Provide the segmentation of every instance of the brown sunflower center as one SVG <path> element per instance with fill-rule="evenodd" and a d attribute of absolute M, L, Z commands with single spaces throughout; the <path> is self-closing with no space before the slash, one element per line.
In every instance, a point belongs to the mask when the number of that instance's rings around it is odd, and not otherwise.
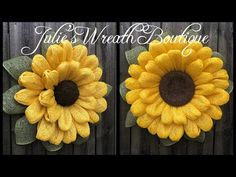
<path fill-rule="evenodd" d="M 64 80 L 57 85 L 54 90 L 55 100 L 56 98 L 57 103 L 63 106 L 67 106 L 71 105 L 78 99 L 79 95 L 79 91 L 77 85 L 73 82 L 69 80 Z"/>
<path fill-rule="evenodd" d="M 195 90 L 195 86 L 193 81 L 191 77 L 187 74 L 181 71 L 172 71 L 163 76 L 160 82 L 159 88 L 160 94 L 163 100 L 167 103 L 173 106 L 180 106 L 184 105 L 189 102 L 192 98 L 194 94 Z"/>

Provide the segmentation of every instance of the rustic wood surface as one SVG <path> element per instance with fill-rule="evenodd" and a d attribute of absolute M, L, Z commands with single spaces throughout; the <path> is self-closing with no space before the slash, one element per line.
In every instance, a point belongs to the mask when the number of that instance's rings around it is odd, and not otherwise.
<path fill-rule="evenodd" d="M 113 86 L 113 90 L 107 98 L 108 108 L 102 115 L 102 119 L 99 125 L 91 127 L 91 134 L 87 143 L 80 145 L 65 145 L 62 149 L 57 152 L 47 152 L 39 141 L 26 146 L 20 146 L 15 144 L 14 126 L 16 121 L 21 115 L 14 116 L 3 113 L 3 154 L 8 155 L 29 155 L 33 154 L 38 155 L 92 155 L 96 154 L 101 155 L 116 155 L 114 154 L 128 155 L 132 154 L 137 155 L 153 154 L 154 155 L 173 155 L 177 154 L 186 155 L 211 155 L 215 154 L 220 155 L 224 154 L 229 155 L 233 154 L 233 93 L 231 93 L 230 102 L 222 107 L 224 112 L 222 121 L 217 121 L 212 131 L 208 132 L 204 143 L 200 143 L 187 141 L 183 138 L 181 141 L 170 147 L 165 147 L 161 145 L 157 137 L 149 134 L 147 130 L 138 127 L 124 128 L 126 114 L 130 107 L 123 101 L 119 95 L 119 85 L 124 79 L 128 77 L 128 64 L 125 58 L 125 51 L 137 45 L 128 43 L 124 44 L 103 44 L 99 41 L 96 45 L 90 44 L 87 45 L 90 54 L 96 54 L 100 60 L 103 70 L 102 80 Z M 28 46 L 35 47 L 40 36 L 35 34 L 34 28 L 39 25 L 51 26 L 55 31 L 64 22 L 3 22 L 3 61 L 16 56 L 21 55 L 20 51 L 23 46 Z M 210 39 L 208 44 L 212 49 L 220 52 L 226 59 L 225 66 L 229 73 L 231 81 L 233 78 L 233 23 L 217 23 L 201 22 L 202 26 L 201 34 L 209 35 Z M 94 29 L 96 26 L 99 32 L 104 26 L 109 25 L 103 34 L 113 35 L 122 34 L 135 22 L 121 22 L 117 23 L 113 22 L 74 22 L 75 25 L 85 26 Z M 173 34 L 180 34 L 190 22 L 147 22 L 150 24 L 162 27 L 163 30 L 169 31 Z M 3 92 L 12 86 L 16 84 L 16 81 L 10 77 L 3 68 Z M 134 37 L 140 35 L 139 33 L 134 33 Z M 40 47 L 36 53 L 41 53 Z"/>

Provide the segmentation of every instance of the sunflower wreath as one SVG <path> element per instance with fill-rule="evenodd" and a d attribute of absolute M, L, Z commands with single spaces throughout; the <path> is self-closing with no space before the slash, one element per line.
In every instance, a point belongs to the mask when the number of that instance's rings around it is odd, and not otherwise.
<path fill-rule="evenodd" d="M 130 110 L 127 114 L 125 124 L 126 127 L 131 127 L 137 124 L 139 127 L 148 129 L 149 133 L 153 135 L 157 135 L 164 146 L 169 146 L 174 144 L 180 140 L 184 135 L 185 139 L 203 142 L 205 138 L 205 132 L 210 131 L 213 126 L 213 120 L 220 120 L 222 117 L 222 111 L 220 106 L 226 104 L 229 100 L 229 95 L 233 88 L 233 83 L 229 79 L 227 71 L 223 69 L 224 59 L 218 52 L 213 52 L 211 48 L 202 45 L 202 43 L 195 41 L 188 43 L 183 36 L 176 36 L 172 43 L 170 41 L 171 36 L 166 33 L 163 41 L 169 41 L 164 43 L 157 40 L 152 41 L 149 45 L 148 51 L 143 46 L 137 46 L 125 53 L 129 65 L 128 72 L 130 77 L 120 84 L 120 93 L 124 101 L 131 105 Z M 183 49 L 188 45 L 190 46 L 182 54 Z M 189 35 L 193 32 L 189 30 Z M 190 55 L 184 55 L 190 53 Z"/>
<path fill-rule="evenodd" d="M 18 80 L 19 85 L 13 86 L 3 94 L 3 111 L 8 114 L 20 114 L 24 113 L 25 115 L 16 121 L 15 128 L 16 144 L 21 145 L 32 144 L 36 139 L 40 140 L 48 151 L 57 151 L 63 147 L 63 143 L 68 144 L 72 143 L 81 144 L 87 141 L 90 134 L 90 124 L 97 124 L 101 117 L 100 113 L 104 112 L 107 108 L 107 103 L 104 96 L 108 95 L 112 88 L 111 86 L 103 82 L 99 81 L 102 75 L 102 69 L 99 65 L 99 61 L 96 55 L 88 55 L 88 49 L 82 44 L 73 45 L 67 39 L 58 44 L 54 44 L 50 45 L 42 44 L 42 52 L 45 56 L 37 54 L 31 59 L 26 56 L 20 56 L 3 62 L 4 67 L 14 79 Z"/>

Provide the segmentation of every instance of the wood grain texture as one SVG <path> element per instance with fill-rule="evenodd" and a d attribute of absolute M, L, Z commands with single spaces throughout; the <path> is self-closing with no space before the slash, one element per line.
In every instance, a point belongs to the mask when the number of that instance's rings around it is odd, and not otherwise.
<path fill-rule="evenodd" d="M 65 146 L 57 152 L 47 152 L 39 141 L 36 141 L 30 145 L 24 146 L 15 145 L 15 139 L 14 128 L 16 120 L 23 115 L 12 116 L 3 113 L 3 154 L 22 155 L 32 154 L 39 155 L 111 155 L 119 154 L 124 155 L 199 155 L 220 155 L 222 154 L 233 155 L 233 93 L 231 93 L 230 102 L 222 107 L 224 113 L 222 120 L 216 121 L 214 127 L 210 132 L 206 133 L 206 138 L 204 143 L 191 142 L 184 139 L 170 147 L 166 147 L 161 144 L 156 136 L 152 136 L 146 129 L 142 129 L 136 126 L 131 128 L 125 128 L 125 120 L 127 112 L 131 106 L 124 102 L 119 95 L 119 84 L 128 77 L 128 64 L 125 57 L 125 52 L 138 44 L 137 43 L 113 44 L 103 44 L 100 40 L 95 44 L 85 44 L 88 48 L 89 54 L 96 54 L 100 60 L 103 71 L 102 81 L 111 85 L 114 89 L 106 99 L 108 103 L 108 108 L 102 115 L 101 122 L 96 126 L 91 125 L 91 134 L 89 139 L 85 144 L 79 145 L 70 144 Z M 3 61 L 13 57 L 21 55 L 21 47 L 26 46 L 35 47 L 38 41 L 40 36 L 34 33 L 35 26 L 44 25 L 51 27 L 55 32 L 64 22 L 3 22 Z M 225 66 L 228 71 L 231 80 L 233 80 L 233 23 L 201 22 L 202 26 L 201 35 L 209 35 L 209 45 L 213 50 L 218 51 L 226 58 Z M 108 24 L 110 26 L 102 34 L 109 35 L 123 34 L 130 26 L 137 22 L 72 22 L 77 26 L 85 26 L 91 28 L 91 33 L 96 27 L 99 31 Z M 174 35 L 182 33 L 184 29 L 191 22 L 148 22 L 148 24 L 159 26 L 165 31 L 169 31 Z M 3 69 L 3 91 L 18 83 Z M 75 34 L 66 32 L 65 28 L 60 31 L 66 34 L 70 37 Z M 138 37 L 141 33 L 133 32 L 134 37 Z M 35 53 L 41 53 L 40 47 Z M 83 39 L 84 33 L 81 37 Z"/>

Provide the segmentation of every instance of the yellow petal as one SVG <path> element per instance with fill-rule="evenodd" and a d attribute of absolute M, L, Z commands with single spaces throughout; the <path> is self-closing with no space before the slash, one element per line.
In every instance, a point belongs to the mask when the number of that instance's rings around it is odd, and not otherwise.
<path fill-rule="evenodd" d="M 200 112 L 204 112 L 205 111 L 209 108 L 210 104 L 209 100 L 204 96 L 200 95 L 194 95 L 193 99 L 191 100 L 191 104 L 193 104 Z"/>
<path fill-rule="evenodd" d="M 151 116 L 147 114 L 145 114 L 137 118 L 137 121 L 136 121 L 139 127 L 143 128 L 147 128 L 156 118 Z"/>
<path fill-rule="evenodd" d="M 160 55 L 155 58 L 156 65 L 157 64 L 160 68 L 160 69 L 157 67 L 158 70 L 164 71 L 165 73 L 171 71 L 175 69 L 174 61 L 169 56 L 167 53 L 164 53 Z M 154 67 L 153 70 L 155 70 Z"/>
<path fill-rule="evenodd" d="M 49 64 L 45 58 L 41 55 L 38 54 L 34 56 L 32 62 L 32 71 L 40 76 L 42 76 L 43 72 L 48 69 L 51 70 L 51 68 Z"/>
<path fill-rule="evenodd" d="M 72 124 L 71 128 L 67 131 L 64 132 L 64 136 L 63 141 L 65 144 L 68 144 L 75 141 L 77 136 L 77 131 L 75 126 L 72 122 Z"/>
<path fill-rule="evenodd" d="M 209 109 L 204 113 L 208 114 L 212 119 L 216 120 L 220 120 L 222 117 L 222 111 L 220 107 L 215 105 L 210 105 Z"/>
<path fill-rule="evenodd" d="M 227 89 L 229 86 L 229 81 L 228 80 L 220 79 L 215 79 L 213 80 L 212 81 L 212 82 L 215 86 L 216 87 L 224 89 Z"/>
<path fill-rule="evenodd" d="M 43 118 L 38 125 L 37 130 L 36 138 L 42 141 L 48 141 L 52 135 L 53 135 L 55 130 L 56 130 L 56 123 L 51 123 L 47 121 Z"/>
<path fill-rule="evenodd" d="M 214 79 L 223 79 L 228 80 L 229 78 L 227 71 L 225 69 L 221 69 L 219 70 L 216 72 L 215 72 L 212 74 Z"/>
<path fill-rule="evenodd" d="M 139 78 L 140 74 L 145 71 L 140 65 L 132 64 L 129 66 L 128 72 L 130 75 L 131 76 L 134 78 L 137 78 L 135 79 Z"/>
<path fill-rule="evenodd" d="M 65 41 L 62 41 L 60 45 L 63 49 L 63 50 L 65 57 L 66 62 L 67 61 L 71 61 L 72 60 L 73 50 L 72 44 L 67 40 L 63 40 Z"/>
<path fill-rule="evenodd" d="M 78 104 L 83 107 L 83 108 L 92 110 L 96 108 L 96 105 L 97 103 L 95 98 L 91 96 L 87 97 L 80 96 L 78 100 L 77 99 L 76 104 Z"/>
<path fill-rule="evenodd" d="M 69 68 L 67 78 L 69 80 L 73 80 L 71 81 L 77 82 L 79 79 L 79 77 L 80 63 L 76 61 L 71 60 L 73 61 L 71 61 L 67 64 L 69 64 Z"/>
<path fill-rule="evenodd" d="M 212 94 L 215 88 L 216 87 L 212 84 L 201 84 L 203 85 L 199 85 L 195 87 L 195 94 L 200 95 L 208 95 Z"/>
<path fill-rule="evenodd" d="M 151 104 L 147 106 L 146 111 L 146 112 L 152 116 L 157 116 L 161 115 L 162 112 L 164 107 L 166 104 L 161 98 L 158 98 L 158 100 Z"/>
<path fill-rule="evenodd" d="M 181 50 L 187 46 L 188 44 L 186 38 L 185 39 L 183 35 L 179 35 L 175 37 L 173 41 L 172 48 L 173 46 L 173 49 Z"/>
<path fill-rule="evenodd" d="M 147 64 L 145 65 L 145 69 L 149 72 L 157 75 L 162 76 L 165 74 L 165 70 L 164 72 L 162 68 L 161 70 L 161 65 L 157 62 L 153 60 L 149 60 Z"/>
<path fill-rule="evenodd" d="M 167 106 L 165 106 L 161 115 L 161 122 L 164 124 L 171 124 L 173 122 L 173 118 L 172 107 L 167 104 L 165 105 Z"/>
<path fill-rule="evenodd" d="M 103 82 L 97 82 L 96 85 L 95 89 L 95 93 L 92 95 L 96 98 L 100 98 L 106 95 L 108 90 L 107 84 Z"/>
<path fill-rule="evenodd" d="M 157 87 L 159 83 L 160 80 L 160 76 L 150 73 L 146 72 L 145 72 L 141 73 L 141 74 L 138 80 L 138 81 L 143 88 Z"/>
<path fill-rule="evenodd" d="M 186 71 L 193 79 L 200 75 L 202 72 L 203 68 L 203 64 L 202 60 L 199 59 L 195 61 L 190 64 L 186 67 Z"/>
<path fill-rule="evenodd" d="M 148 130 L 150 134 L 155 135 L 157 132 L 157 126 L 159 121 L 160 120 L 156 119 L 148 126 Z"/>
<path fill-rule="evenodd" d="M 202 72 L 201 74 L 197 76 L 194 80 L 194 84 L 197 85 L 199 85 L 204 84 L 209 82 L 213 79 L 213 75 L 210 73 L 206 72 Z"/>
<path fill-rule="evenodd" d="M 72 121 L 72 117 L 69 109 L 64 107 L 63 112 L 58 120 L 58 124 L 59 128 L 63 131 L 66 131 L 70 129 L 71 127 L 73 122 Z"/>
<path fill-rule="evenodd" d="M 213 122 L 211 118 L 208 114 L 202 113 L 202 115 L 196 120 L 195 121 L 195 122 L 199 128 L 206 132 L 211 130 L 211 129 L 213 126 Z"/>
<path fill-rule="evenodd" d="M 55 104 L 52 106 L 47 108 L 48 119 L 47 121 L 51 122 L 55 122 L 59 119 L 62 114 L 64 114 L 64 112 L 63 107 L 57 104 Z"/>
<path fill-rule="evenodd" d="M 195 41 L 191 42 L 190 41 L 188 48 L 191 48 L 195 50 L 195 51 L 199 51 L 203 46 L 201 42 Z M 205 50 L 205 49 L 204 48 L 204 50 Z M 208 50 L 208 49 L 207 48 L 207 50 Z"/>
<path fill-rule="evenodd" d="M 212 57 L 214 58 L 209 58 L 204 61 L 204 72 L 208 72 L 213 73 L 219 71 L 223 66 L 223 62 L 220 58 Z"/>
<path fill-rule="evenodd" d="M 224 90 L 220 88 L 215 88 L 215 89 L 212 94 L 212 95 L 207 96 L 207 98 L 210 102 L 212 104 L 217 105 L 221 105 L 226 104 L 229 100 L 229 94 Z"/>
<path fill-rule="evenodd" d="M 170 135 L 169 133 L 169 138 L 173 141 L 179 141 L 183 135 L 184 134 L 184 130 L 183 125 L 181 125 L 173 124 L 171 128 Z"/>
<path fill-rule="evenodd" d="M 77 61 L 81 61 L 86 57 L 88 53 L 87 48 L 83 45 L 78 45 L 74 47 L 73 50 L 73 58 L 72 56 L 73 60 Z"/>
<path fill-rule="evenodd" d="M 169 124 L 163 124 L 159 118 L 157 121 L 157 134 L 159 138 L 161 138 L 166 139 L 169 135 L 172 128 L 172 124 L 167 125 Z"/>
<path fill-rule="evenodd" d="M 139 54 L 139 55 L 137 59 L 140 66 L 142 66 L 144 68 L 147 63 L 149 60 L 153 60 L 153 57 L 150 52 L 146 51 L 142 52 Z"/>
<path fill-rule="evenodd" d="M 78 104 L 75 104 L 69 107 L 72 118 L 77 122 L 81 124 L 82 124 L 89 121 L 90 120 L 88 112 L 84 109 Z"/>
<path fill-rule="evenodd" d="M 58 84 L 59 80 L 59 74 L 56 70 L 50 71 L 52 70 L 45 70 L 42 76 L 42 80 L 46 89 L 53 89 L 55 85 L 56 86 Z"/>
<path fill-rule="evenodd" d="M 193 104 L 189 103 L 185 104 L 187 105 L 182 106 L 182 110 L 186 116 L 186 118 L 190 119 L 191 120 L 196 120 L 201 114 L 201 113 Z"/>
<path fill-rule="evenodd" d="M 100 79 L 101 77 L 103 72 L 101 68 L 98 67 L 93 71 L 95 76 L 95 81 L 101 80 Z"/>
<path fill-rule="evenodd" d="M 54 95 L 54 91 L 50 89 L 49 89 L 45 91 L 43 91 L 40 93 L 39 98 L 40 104 L 46 107 L 49 107 L 54 105 L 55 103 L 56 105 L 56 101 Z"/>
<path fill-rule="evenodd" d="M 145 88 L 147 89 L 143 89 L 140 93 L 139 95 L 143 103 L 148 103 L 146 104 L 151 103 L 152 103 L 157 100 L 158 97 L 160 96 L 157 88 Z"/>
<path fill-rule="evenodd" d="M 195 138 L 199 136 L 200 134 L 200 130 L 194 121 L 188 120 L 187 119 L 187 124 L 185 125 L 184 126 L 185 133 L 189 136 L 187 137 L 194 138 Z"/>
<path fill-rule="evenodd" d="M 78 76 L 78 81 L 76 82 L 78 86 L 79 86 L 91 83 L 92 82 L 95 80 L 95 76 L 92 70 L 88 68 L 83 68 L 79 70 L 78 74 L 79 78 Z"/>
<path fill-rule="evenodd" d="M 21 90 L 17 92 L 14 96 L 14 98 L 18 103 L 29 106 L 30 105 L 34 102 L 34 100 L 38 98 L 38 94 L 39 95 L 41 91 L 39 90 L 38 90 L 22 89 Z"/>
<path fill-rule="evenodd" d="M 100 113 L 104 112 L 107 108 L 107 103 L 105 99 L 104 98 L 100 98 L 95 100 L 97 101 L 96 108 L 94 110 L 95 112 Z"/>
<path fill-rule="evenodd" d="M 183 68 L 186 68 L 187 66 L 188 65 L 197 59 L 197 57 L 196 59 L 197 55 L 196 51 L 191 48 L 189 48 L 181 52 L 182 56 L 183 64 Z"/>
<path fill-rule="evenodd" d="M 131 77 L 129 79 L 128 77 L 125 81 L 125 85 L 127 89 L 132 90 L 141 88 L 140 84 L 137 79 L 135 79 Z"/>
<path fill-rule="evenodd" d="M 44 115 L 46 111 L 46 108 L 41 105 L 38 99 L 35 99 L 33 103 L 29 106 L 27 107 L 25 111 L 25 115 L 27 119 L 30 122 L 28 123 L 34 124 L 38 122 L 40 120 L 41 120 Z"/>
<path fill-rule="evenodd" d="M 78 133 L 81 137 L 85 138 L 89 136 L 90 134 L 90 128 L 88 123 L 81 124 L 75 123 L 75 126 Z"/>
<path fill-rule="evenodd" d="M 56 69 L 59 64 L 63 61 L 65 60 L 65 54 L 62 47 L 56 44 L 52 44 L 54 45 L 50 45 L 48 48 L 46 55 L 47 60 L 50 65 L 52 69 Z"/>
<path fill-rule="evenodd" d="M 164 47 L 165 47 L 166 51 L 167 52 L 172 49 L 172 37 L 169 35 L 165 37 L 162 42 Z"/>
<path fill-rule="evenodd" d="M 92 70 L 97 68 L 99 64 L 99 61 L 96 55 L 90 55 L 86 57 L 81 63 L 81 68 L 88 68 L 92 69 Z"/>
<path fill-rule="evenodd" d="M 93 95 L 96 91 L 96 88 L 97 82 L 92 82 L 92 83 L 80 86 L 79 88 L 79 92 L 80 96 L 84 96 L 85 97 Z"/>
<path fill-rule="evenodd" d="M 138 98 L 139 100 L 139 96 L 141 89 L 137 89 L 129 91 L 126 93 L 126 100 L 128 104 L 133 104 Z"/>
<path fill-rule="evenodd" d="M 181 50 L 171 50 L 167 52 L 169 53 L 168 54 L 171 61 L 173 62 L 175 70 L 179 70 L 183 71 L 183 67 L 181 66 L 183 66 L 182 61 L 183 63 L 182 59 L 182 55 L 180 51 Z"/>
<path fill-rule="evenodd" d="M 59 81 L 61 81 L 66 80 L 69 76 L 70 69 L 70 65 L 69 62 L 62 62 L 56 69 L 59 74 Z"/>
<path fill-rule="evenodd" d="M 159 55 L 163 53 L 166 53 L 167 51 L 165 47 L 162 42 L 155 40 L 153 40 L 149 45 L 149 49 L 148 49 L 151 54 L 154 58 Z"/>
<path fill-rule="evenodd" d="M 36 73 L 25 71 L 27 72 L 23 72 L 19 77 L 18 81 L 19 85 L 23 86 L 29 89 L 36 90 L 40 90 L 44 89 L 44 85 L 42 81 L 42 80 L 39 75 L 35 74 Z"/>
<path fill-rule="evenodd" d="M 204 47 L 202 48 L 199 50 L 198 50 L 197 54 L 197 58 L 204 60 L 210 58 L 212 55 L 212 49 L 208 47 Z"/>
<path fill-rule="evenodd" d="M 56 126 L 55 130 L 49 140 L 50 143 L 55 145 L 59 145 L 63 139 L 64 137 L 64 132 L 62 131 L 57 127 Z"/>
<path fill-rule="evenodd" d="M 91 110 L 87 110 L 87 111 L 89 115 L 89 119 L 90 117 L 89 122 L 94 124 L 98 122 L 99 122 L 100 118 L 99 116 L 95 111 Z"/>
<path fill-rule="evenodd" d="M 174 107 L 172 108 L 173 120 L 175 124 L 185 124 L 187 123 L 187 119 L 186 116 L 181 107 Z"/>
<path fill-rule="evenodd" d="M 147 105 L 142 102 L 141 99 L 139 99 L 135 101 L 131 106 L 130 110 L 135 117 L 137 117 L 141 116 L 147 112 L 145 111 L 147 106 Z"/>

